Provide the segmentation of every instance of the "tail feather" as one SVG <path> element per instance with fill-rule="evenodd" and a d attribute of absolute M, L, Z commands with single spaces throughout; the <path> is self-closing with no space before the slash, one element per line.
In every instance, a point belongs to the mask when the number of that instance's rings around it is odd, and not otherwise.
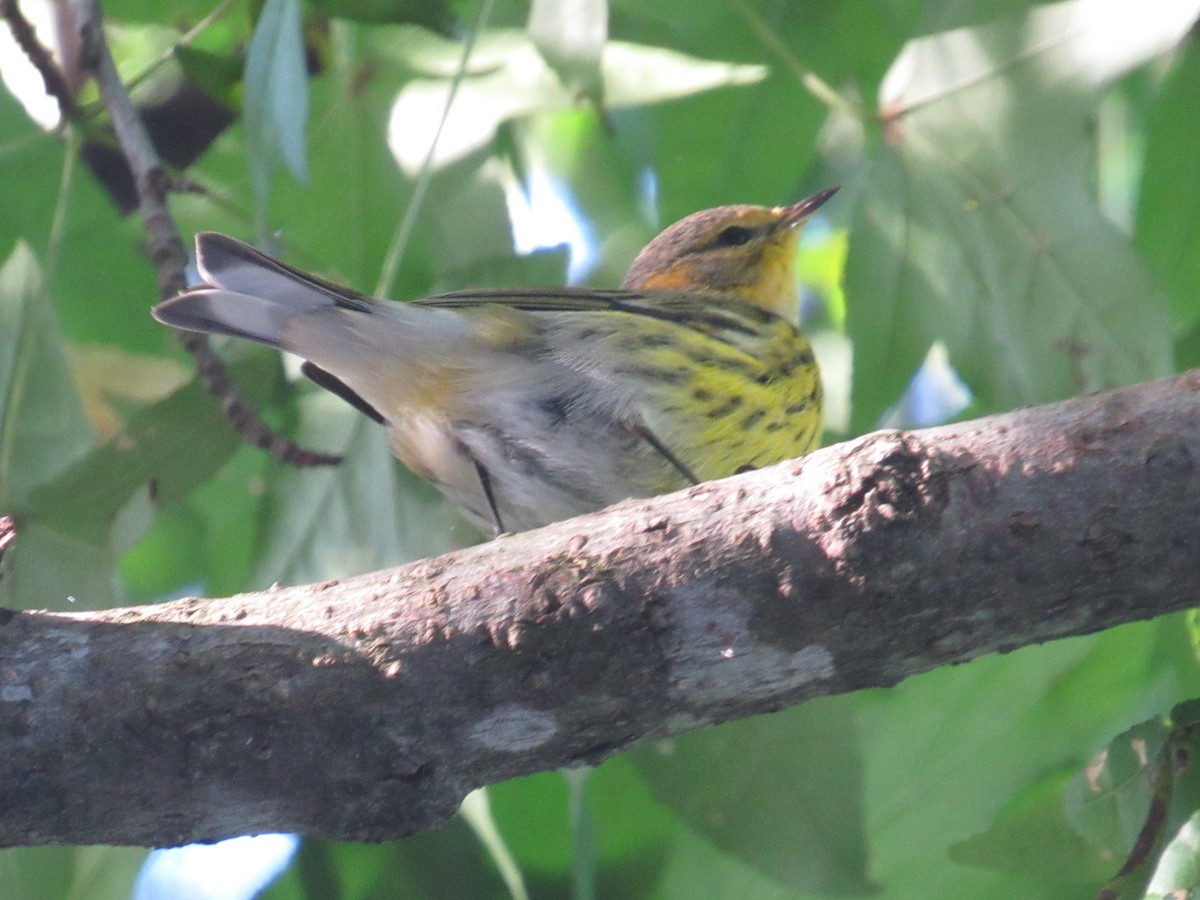
<path fill-rule="evenodd" d="M 205 281 L 152 309 L 157 321 L 182 329 L 244 338 L 295 354 L 312 363 L 310 377 L 373 417 L 382 420 L 395 405 L 395 399 L 423 390 L 434 395 L 444 387 L 443 371 L 450 361 L 474 359 L 487 344 L 475 319 L 457 310 L 374 300 L 300 272 L 236 240 L 214 233 L 197 236 L 197 263 Z"/>
<path fill-rule="evenodd" d="M 181 329 L 248 339 L 279 349 L 284 349 L 282 338 L 284 328 L 294 314 L 292 310 L 271 300 L 210 287 L 197 287 L 164 302 L 151 309 L 154 318 L 160 322 Z"/>
<path fill-rule="evenodd" d="M 372 299 L 347 288 L 330 283 L 280 261 L 239 240 L 214 232 L 201 232 L 196 237 L 197 266 L 207 284 L 237 293 L 267 297 L 292 307 L 298 312 L 329 305 L 360 311 L 369 312 L 376 303 Z"/>
<path fill-rule="evenodd" d="M 284 339 L 285 328 L 299 315 L 329 308 L 340 307 L 357 311 L 369 311 L 369 301 L 351 292 L 326 283 L 282 263 L 235 239 L 217 233 L 205 232 L 196 236 L 197 266 L 205 282 L 155 307 L 151 312 L 158 321 L 183 329 L 239 337 L 282 349 L 290 349 Z"/>

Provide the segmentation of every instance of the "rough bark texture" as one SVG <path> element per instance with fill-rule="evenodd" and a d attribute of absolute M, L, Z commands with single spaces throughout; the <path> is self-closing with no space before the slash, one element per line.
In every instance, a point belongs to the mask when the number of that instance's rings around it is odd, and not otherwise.
<path fill-rule="evenodd" d="M 429 561 L 348 580 L 217 599 L 85 614 L 16 613 L 0 627 L 0 843 L 95 842 L 165 845 L 272 829 L 370 841 L 398 837 L 440 822 L 475 787 L 524 773 L 600 759 L 643 738 L 779 708 L 815 695 L 889 684 L 931 667 L 1183 609 L 1200 597 L 1200 414 L 1200 371 L 1174 379 L 917 433 L 878 433 L 774 468 L 611 510 Z"/>

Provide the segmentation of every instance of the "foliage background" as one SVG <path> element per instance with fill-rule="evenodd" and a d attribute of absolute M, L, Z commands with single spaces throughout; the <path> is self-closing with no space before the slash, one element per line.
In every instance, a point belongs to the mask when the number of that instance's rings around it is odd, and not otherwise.
<path fill-rule="evenodd" d="M 637 248 L 665 224 L 693 210 L 728 202 L 782 203 L 837 182 L 845 187 L 804 241 L 805 307 L 833 395 L 829 439 L 932 417 L 925 402 L 954 392 L 944 366 L 924 370 L 935 391 L 907 391 L 934 345 L 968 387 L 973 415 L 1164 375 L 1200 361 L 1200 64 L 1195 1 L 1029 3 L 1024 0 L 629 2 L 558 4 L 495 2 L 154 2 L 106 2 L 117 62 L 144 105 L 167 103 L 186 75 L 233 113 L 231 125 L 186 173 L 197 189 L 173 199 L 182 234 L 215 229 L 251 239 L 333 279 L 402 298 L 469 285 L 563 282 L 566 251 L 514 252 L 514 210 L 553 181 L 566 192 L 598 255 L 587 282 L 615 284 Z M 888 690 L 867 691 L 660 742 L 609 761 L 585 779 L 550 773 L 490 788 L 490 814 L 532 896 L 752 896 L 1089 897 L 1122 866 L 1146 817 L 1152 781 L 1193 720 L 1172 705 L 1200 693 L 1194 639 L 1180 615 L 933 672 Z M 0 593 L 8 607 L 91 608 L 334 577 L 427 556 L 477 539 L 437 497 L 394 464 L 375 425 L 294 379 L 269 352 L 227 346 L 238 380 L 271 420 L 305 444 L 348 454 L 337 470 L 291 470 L 240 444 L 193 380 L 188 360 L 146 313 L 156 291 L 136 218 L 121 215 L 78 151 L 103 137 L 103 113 L 64 131 L 43 131 L 9 92 L 0 98 L 0 511 L 18 518 L 19 547 L 5 558 Z M 307 841 L 268 897 L 507 896 L 495 859 L 464 820 L 386 847 Z M 136 849 L 59 847 L 0 852 L 0 895 L 19 897 L 127 897 L 145 852 Z M 1197 887 L 1189 819 L 1197 807 L 1182 777 L 1154 853 L 1114 887 L 1125 897 Z M 1106 767 L 1083 769 L 1107 745 Z"/>

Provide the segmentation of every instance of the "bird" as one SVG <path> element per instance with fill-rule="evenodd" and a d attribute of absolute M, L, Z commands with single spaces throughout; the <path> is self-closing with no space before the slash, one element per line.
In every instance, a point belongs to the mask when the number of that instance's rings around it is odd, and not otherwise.
<path fill-rule="evenodd" d="M 839 189 L 833 187 L 786 206 L 729 205 L 694 213 L 666 228 L 638 253 L 619 289 L 538 288 L 462 290 L 405 302 L 376 299 L 297 269 L 235 238 L 209 231 L 196 235 L 196 262 L 203 281 L 153 308 L 153 317 L 174 328 L 246 339 L 298 355 L 305 375 L 386 427 L 393 452 L 409 470 L 433 484 L 480 528 L 496 535 L 537 528 L 630 498 L 655 496 L 802 455 L 818 446 L 821 428 L 822 386 L 813 350 L 800 325 L 794 268 L 801 226 Z"/>

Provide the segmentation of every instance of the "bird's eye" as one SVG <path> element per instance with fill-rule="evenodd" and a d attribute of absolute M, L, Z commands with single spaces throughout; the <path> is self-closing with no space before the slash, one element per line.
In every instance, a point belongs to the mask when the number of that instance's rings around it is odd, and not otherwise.
<path fill-rule="evenodd" d="M 728 226 L 718 233 L 713 243 L 714 246 L 721 247 L 733 247 L 743 245 L 750 241 L 753 236 L 753 232 L 747 228 L 739 226 Z"/>

